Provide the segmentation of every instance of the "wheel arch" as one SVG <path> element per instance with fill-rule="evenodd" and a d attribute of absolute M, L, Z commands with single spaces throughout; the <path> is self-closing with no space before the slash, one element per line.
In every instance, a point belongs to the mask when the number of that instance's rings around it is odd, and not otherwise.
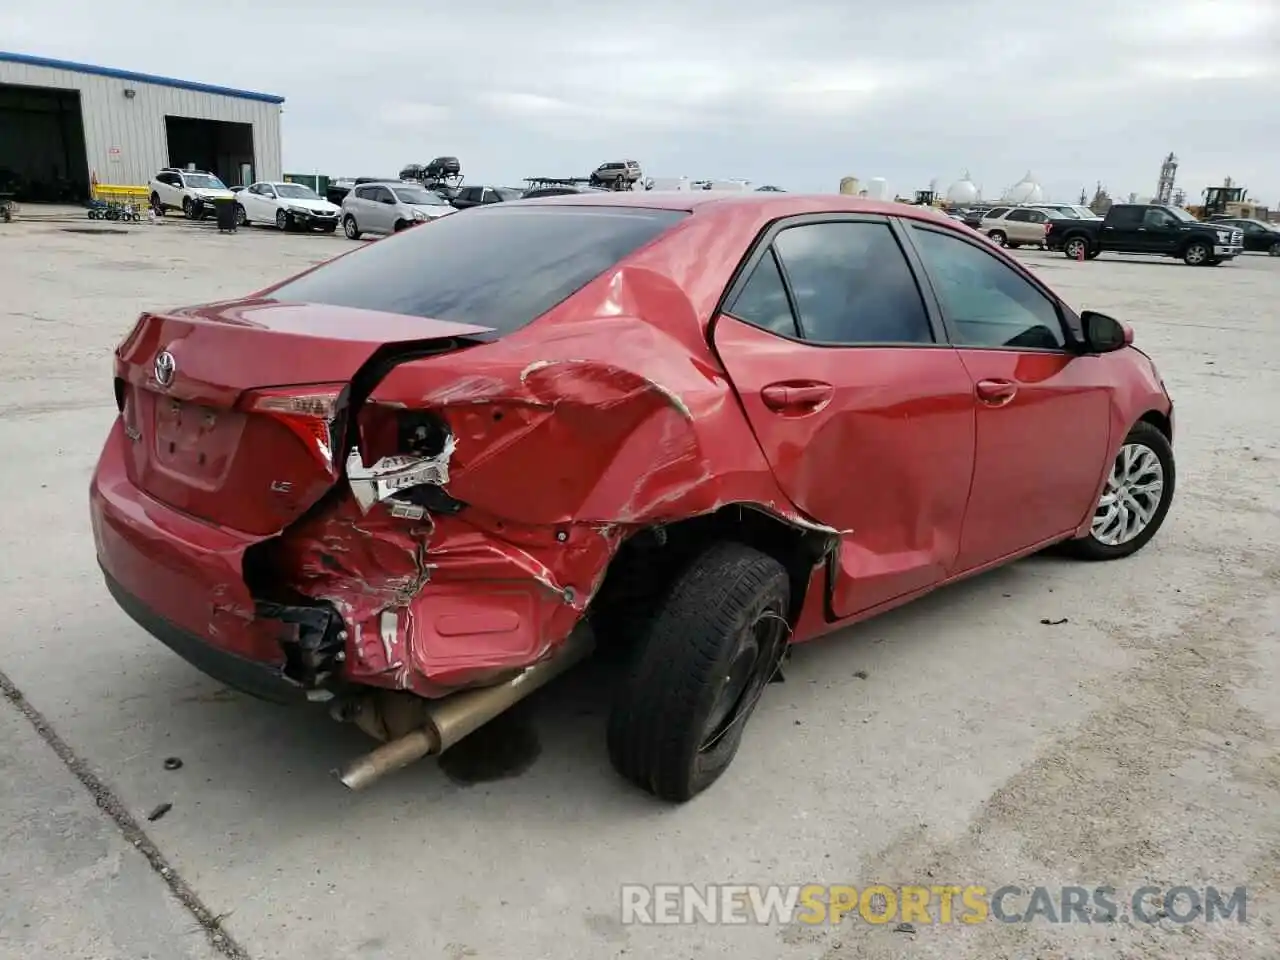
<path fill-rule="evenodd" d="M 1145 422 L 1150 424 L 1158 430 L 1172 443 L 1173 439 L 1173 427 L 1171 418 L 1164 412 L 1157 409 L 1152 409 L 1145 412 L 1138 418 L 1138 422 Z"/>
<path fill-rule="evenodd" d="M 709 513 L 646 527 L 634 533 L 621 545 L 611 561 L 591 607 L 596 617 L 628 609 L 652 607 L 679 574 L 696 556 L 717 542 L 738 542 L 777 560 L 787 572 L 790 585 L 789 622 L 794 626 L 804 608 L 815 570 L 835 548 L 839 536 L 819 528 L 810 528 L 777 515 L 750 503 L 731 503 Z"/>

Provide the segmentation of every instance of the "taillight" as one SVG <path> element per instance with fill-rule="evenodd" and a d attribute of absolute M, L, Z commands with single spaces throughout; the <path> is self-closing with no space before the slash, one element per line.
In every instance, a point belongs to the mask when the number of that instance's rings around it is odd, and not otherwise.
<path fill-rule="evenodd" d="M 1052 224 L 1052 220 L 1046 220 L 1044 224 L 1044 231 L 1047 236 L 1051 228 Z"/>
<path fill-rule="evenodd" d="M 312 455 L 330 475 L 336 476 L 334 452 L 334 437 L 346 404 L 347 388 L 346 384 L 322 384 L 288 388 L 273 388 L 251 391 L 242 399 L 241 406 L 245 411 L 271 417 L 293 432 L 304 444 Z"/>

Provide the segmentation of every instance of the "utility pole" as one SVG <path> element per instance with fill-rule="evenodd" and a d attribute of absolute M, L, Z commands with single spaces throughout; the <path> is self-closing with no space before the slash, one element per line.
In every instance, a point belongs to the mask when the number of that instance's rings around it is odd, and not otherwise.
<path fill-rule="evenodd" d="M 1178 164 L 1175 155 L 1171 152 L 1165 159 L 1162 165 L 1155 194 L 1154 203 L 1163 205 L 1167 205 L 1171 203 L 1174 191 L 1174 186 Z"/>

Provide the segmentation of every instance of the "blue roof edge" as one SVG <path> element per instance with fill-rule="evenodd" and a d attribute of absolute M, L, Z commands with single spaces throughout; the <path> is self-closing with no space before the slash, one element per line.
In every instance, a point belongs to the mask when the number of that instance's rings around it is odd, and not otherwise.
<path fill-rule="evenodd" d="M 283 105 L 286 98 L 271 94 L 242 90 L 113 68 L 12 52 L 0 51 L 0 62 L 8 62 L 106 77 L 236 98 Z"/>

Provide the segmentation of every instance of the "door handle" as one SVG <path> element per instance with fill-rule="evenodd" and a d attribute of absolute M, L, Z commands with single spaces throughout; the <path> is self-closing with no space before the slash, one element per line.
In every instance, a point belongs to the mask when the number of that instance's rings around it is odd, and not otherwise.
<path fill-rule="evenodd" d="M 1017 391 L 1017 384 L 1011 381 L 995 379 L 985 379 L 977 382 L 976 391 L 978 398 L 984 403 L 995 406 L 1004 405 L 1013 399 Z"/>
<path fill-rule="evenodd" d="M 775 411 L 782 412 L 808 412 L 818 409 L 831 399 L 834 393 L 834 387 L 828 383 L 813 381 L 786 381 L 767 385 L 761 389 L 761 397 L 766 406 Z"/>

